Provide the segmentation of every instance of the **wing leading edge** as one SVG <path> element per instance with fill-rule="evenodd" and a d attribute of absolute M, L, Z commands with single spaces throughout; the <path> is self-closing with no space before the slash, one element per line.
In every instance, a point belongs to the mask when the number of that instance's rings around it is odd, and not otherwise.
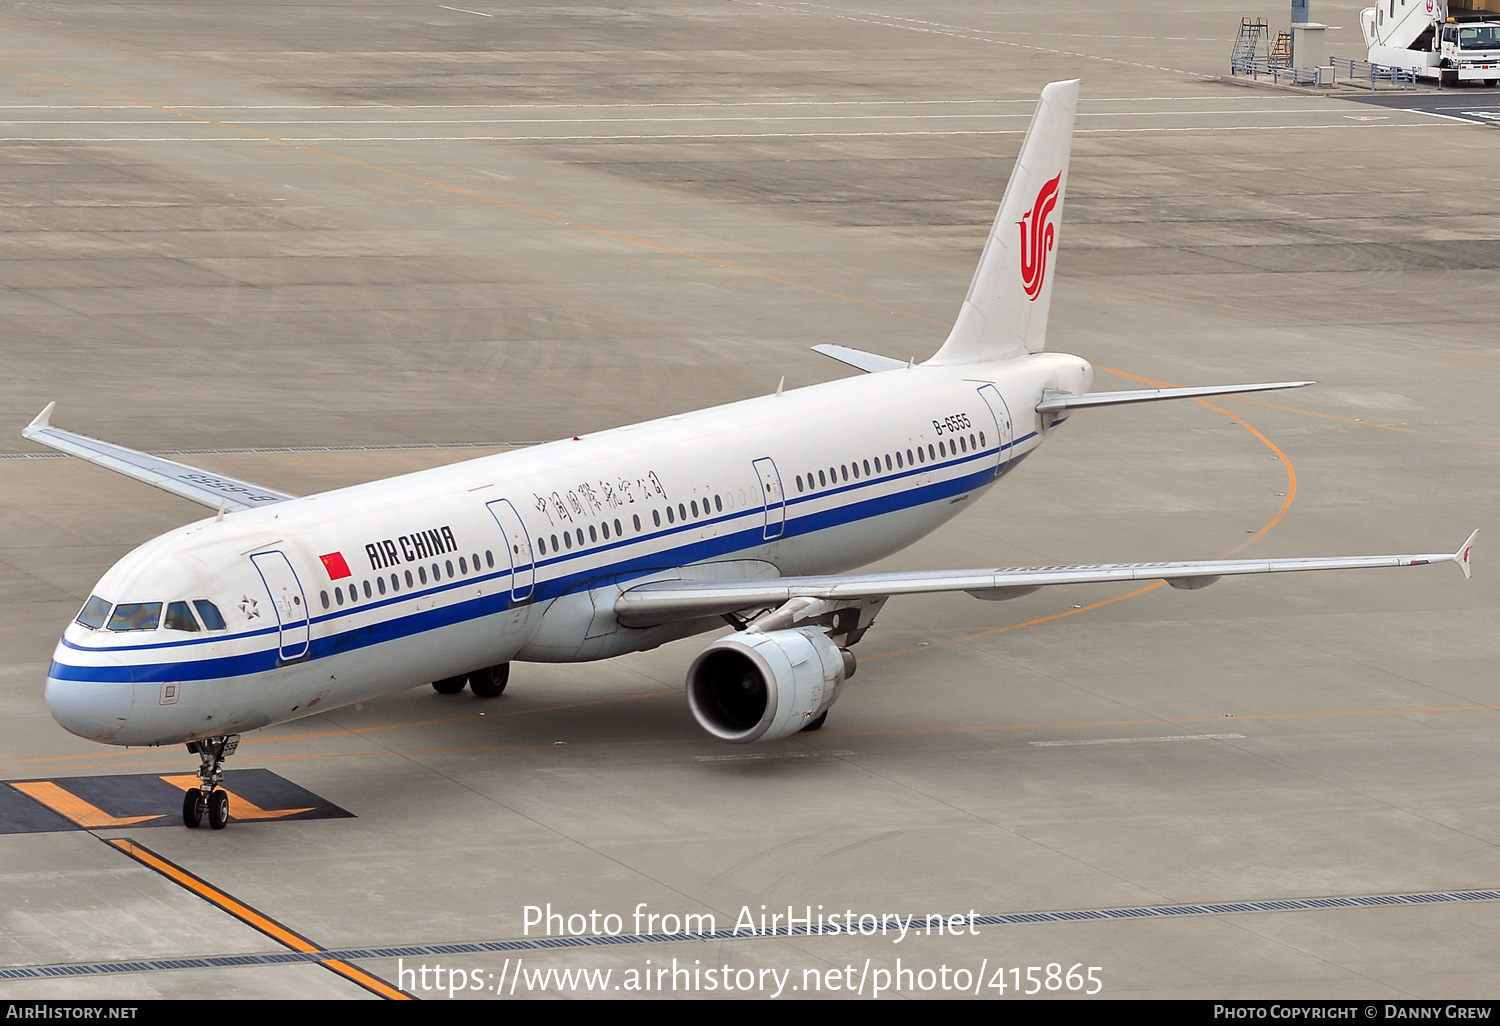
<path fill-rule="evenodd" d="M 982 599 L 1006 599 L 1051 585 L 1163 580 L 1175 588 L 1197 589 L 1226 576 L 1253 574 L 1415 566 L 1446 562 L 1457 562 L 1467 579 L 1471 575 L 1470 556 L 1476 530 L 1455 553 L 1051 566 L 853 574 L 728 581 L 658 581 L 641 584 L 622 593 L 615 602 L 615 612 L 624 626 L 643 627 L 689 618 L 721 615 L 755 607 L 777 606 L 796 598 L 854 601 L 902 595 L 963 591 Z"/>
<path fill-rule="evenodd" d="M 292 499 L 293 495 L 53 427 L 50 418 L 56 402 L 49 404 L 22 433 L 25 438 L 69 454 L 214 509 L 247 510 Z"/>

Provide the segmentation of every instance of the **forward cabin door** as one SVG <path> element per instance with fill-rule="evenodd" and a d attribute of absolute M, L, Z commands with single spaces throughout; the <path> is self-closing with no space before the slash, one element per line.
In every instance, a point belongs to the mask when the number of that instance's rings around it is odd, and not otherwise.
<path fill-rule="evenodd" d="M 504 538 L 503 549 L 510 561 L 511 575 L 511 600 L 513 604 L 525 603 L 531 599 L 534 587 L 535 568 L 531 540 L 522 520 L 509 500 L 499 499 L 486 504 L 500 529 Z"/>
<path fill-rule="evenodd" d="M 309 617 L 304 592 L 290 562 L 281 551 L 253 553 L 250 557 L 264 584 L 280 627 L 279 656 L 283 663 L 303 659 L 308 655 L 310 639 Z"/>

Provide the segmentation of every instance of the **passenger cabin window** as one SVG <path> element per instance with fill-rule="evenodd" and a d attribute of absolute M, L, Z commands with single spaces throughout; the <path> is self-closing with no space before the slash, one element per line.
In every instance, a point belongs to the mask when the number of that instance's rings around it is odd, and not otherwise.
<path fill-rule="evenodd" d="M 175 601 L 168 604 L 165 625 L 167 629 L 195 632 L 201 630 L 186 601 Z"/>
<path fill-rule="evenodd" d="M 110 603 L 97 596 L 90 596 L 82 609 L 76 618 L 77 622 L 91 629 L 98 629 L 104 626 L 108 618 L 111 607 Z"/>
<path fill-rule="evenodd" d="M 144 603 L 122 603 L 117 606 L 108 622 L 108 629 L 114 631 L 154 630 L 158 627 L 162 608 L 162 602 L 148 602 Z"/>

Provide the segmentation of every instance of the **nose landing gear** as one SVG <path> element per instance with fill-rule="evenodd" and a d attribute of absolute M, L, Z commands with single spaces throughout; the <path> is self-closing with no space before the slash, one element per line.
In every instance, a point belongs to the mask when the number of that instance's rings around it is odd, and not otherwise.
<path fill-rule="evenodd" d="M 228 822 L 228 793 L 220 787 L 223 777 L 223 763 L 237 748 L 241 736 L 237 734 L 189 742 L 186 747 L 189 753 L 200 755 L 200 767 L 197 774 L 201 782 L 199 787 L 185 791 L 183 805 L 183 823 L 188 828 L 198 828 L 206 813 L 211 829 L 222 830 Z"/>

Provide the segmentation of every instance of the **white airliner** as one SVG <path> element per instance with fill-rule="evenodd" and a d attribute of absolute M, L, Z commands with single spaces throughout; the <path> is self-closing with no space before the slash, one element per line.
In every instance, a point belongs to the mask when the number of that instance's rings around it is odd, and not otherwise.
<path fill-rule="evenodd" d="M 1456 553 L 859 573 L 846 571 L 903 549 L 949 520 L 1025 458 L 1077 408 L 1301 386 L 1296 382 L 1093 393 L 1090 363 L 1044 350 L 1053 254 L 1064 197 L 1078 82 L 1046 86 L 956 324 L 937 354 L 919 366 L 837 346 L 814 347 L 865 375 L 301 498 L 53 428 L 49 404 L 24 435 L 218 510 L 216 514 L 143 544 L 106 573 L 56 647 L 44 694 L 55 719 L 78 736 L 125 747 L 185 743 L 200 759 L 201 786 L 184 794 L 184 823 L 222 828 L 229 816 L 221 769 L 241 733 L 429 682 L 440 692 L 499 696 L 511 661 L 594 661 L 732 624 L 736 631 L 711 643 L 688 668 L 686 690 L 693 714 L 708 733 L 729 742 L 773 741 L 821 725 L 855 663 L 849 651 L 892 595 L 960 591 L 991 600 L 1055 584 L 1158 580 L 1193 589 L 1227 575 L 1457 562 L 1468 576 L 1471 537 Z"/>

